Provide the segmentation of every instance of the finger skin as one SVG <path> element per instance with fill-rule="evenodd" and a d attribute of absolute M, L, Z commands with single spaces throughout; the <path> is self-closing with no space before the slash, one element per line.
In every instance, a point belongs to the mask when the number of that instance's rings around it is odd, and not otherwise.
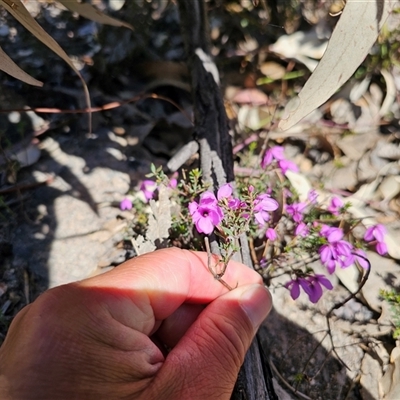
<path fill-rule="evenodd" d="M 169 354 L 155 379 L 150 385 L 146 394 L 149 399 L 156 399 L 159 392 L 163 393 L 163 399 L 169 400 L 178 399 L 213 399 L 226 400 L 230 399 L 240 367 L 248 350 L 257 330 L 251 323 L 248 316 L 240 306 L 240 300 L 247 289 L 256 287 L 254 295 L 246 299 L 248 305 L 255 307 L 262 306 L 262 312 L 263 316 L 259 321 L 265 318 L 271 309 L 272 303 L 270 294 L 260 285 L 247 285 L 238 288 L 218 298 L 207 307 Z"/>
<path fill-rule="evenodd" d="M 81 282 L 81 286 L 116 288 L 120 290 L 139 291 L 148 293 L 150 303 L 156 319 L 163 320 L 174 312 L 182 303 L 207 304 L 228 291 L 220 282 L 213 278 L 207 267 L 207 254 L 202 252 L 193 252 L 174 248 L 170 248 L 143 255 L 135 259 L 130 260 L 108 273 Z M 232 287 L 254 283 L 262 284 L 262 278 L 258 273 L 240 263 L 231 261 L 224 276 L 224 280 Z M 134 325 L 136 321 L 131 321 Z"/>
<path fill-rule="evenodd" d="M 242 264 L 231 262 L 228 267 L 224 278 L 229 285 L 240 287 L 231 292 L 212 277 L 207 267 L 207 255 L 178 249 L 165 249 L 133 259 L 105 274 L 79 282 L 59 287 L 48 291 L 25 309 L 15 318 L 0 352 L 0 393 L 4 393 L 3 399 L 65 399 L 80 398 L 85 399 L 132 398 L 169 398 L 160 394 L 170 391 L 179 399 L 179 388 L 184 387 L 187 378 L 203 386 L 209 374 L 216 375 L 214 369 L 221 367 L 217 362 L 210 370 L 204 367 L 204 356 L 194 350 L 202 349 L 205 353 L 230 354 L 228 365 L 232 361 L 235 367 L 227 372 L 229 383 L 224 389 L 230 388 L 235 379 L 235 374 L 253 334 L 248 318 L 237 305 L 241 289 L 249 285 L 262 282 L 259 275 Z M 170 336 L 170 346 L 177 345 L 166 358 L 160 350 L 148 336 L 157 333 L 161 339 Z M 179 318 L 182 323 L 173 336 L 173 327 L 167 325 L 168 319 Z M 185 369 L 180 376 L 175 376 L 173 381 L 169 380 L 171 370 L 178 370 L 177 366 Z M 193 352 L 192 362 L 186 357 Z"/>

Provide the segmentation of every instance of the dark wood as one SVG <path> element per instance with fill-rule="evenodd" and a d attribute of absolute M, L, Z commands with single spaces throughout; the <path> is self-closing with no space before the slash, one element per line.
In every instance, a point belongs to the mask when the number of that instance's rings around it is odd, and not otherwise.
<path fill-rule="evenodd" d="M 210 55 L 209 28 L 204 0 L 178 0 L 182 31 L 185 44 L 191 78 L 194 110 L 195 136 L 200 148 L 200 164 L 205 182 L 209 183 L 214 190 L 227 182 L 234 182 L 232 143 L 232 139 L 229 133 L 229 126 L 219 85 L 218 71 Z M 257 336 L 251 345 L 239 374 L 232 397 L 235 400 L 277 400 L 276 395 L 273 390 L 272 377 L 268 367 L 267 360 L 263 360 Z M 240 242 L 241 251 L 240 260 L 253 269 L 246 235 L 242 235 Z M 218 245 L 215 237 L 210 237 L 212 253 L 218 252 Z"/>
<path fill-rule="evenodd" d="M 194 106 L 195 134 L 200 146 L 201 166 L 204 181 L 218 186 L 234 180 L 233 169 L 232 147 L 228 124 L 223 101 L 215 75 L 206 70 L 213 70 L 218 75 L 218 71 L 211 59 L 207 18 L 203 0 L 184 0 L 178 1 L 181 18 L 181 23 L 192 81 L 192 87 Z"/>

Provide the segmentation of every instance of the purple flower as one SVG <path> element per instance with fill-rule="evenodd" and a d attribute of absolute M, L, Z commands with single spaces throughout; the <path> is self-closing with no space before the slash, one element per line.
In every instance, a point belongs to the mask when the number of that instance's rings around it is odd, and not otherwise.
<path fill-rule="evenodd" d="M 223 213 L 222 209 L 218 206 L 217 201 L 214 194 L 210 192 L 204 192 L 200 197 L 199 203 L 194 201 L 189 204 L 189 212 L 192 217 L 194 223 L 198 232 L 201 233 L 209 234 L 213 231 L 215 226 L 219 224 L 223 218 Z"/>
<path fill-rule="evenodd" d="M 344 205 L 343 201 L 337 197 L 333 197 L 330 202 L 330 204 L 327 208 L 327 210 L 333 214 L 333 215 L 338 216 L 340 210 Z"/>
<path fill-rule="evenodd" d="M 157 188 L 157 186 L 156 182 L 149 180 L 144 180 L 141 185 L 140 188 L 143 192 L 147 202 L 154 197 L 155 192 Z"/>
<path fill-rule="evenodd" d="M 304 222 L 300 222 L 297 226 L 295 230 L 295 234 L 296 236 L 298 235 L 304 237 L 308 235 L 309 233 L 309 229 L 308 227 Z"/>
<path fill-rule="evenodd" d="M 272 228 L 268 228 L 266 232 L 266 236 L 269 240 L 274 241 L 277 239 L 277 235 L 275 230 Z"/>
<path fill-rule="evenodd" d="M 383 242 L 384 241 L 384 237 L 386 233 L 386 229 L 382 224 L 378 224 L 367 228 L 364 238 L 365 241 L 371 241 L 375 239 L 379 242 Z"/>
<path fill-rule="evenodd" d="M 300 286 L 308 296 L 310 301 L 315 304 L 321 297 L 323 293 L 322 286 L 329 290 L 333 289 L 331 282 L 323 275 L 316 274 L 315 276 L 310 276 L 306 279 L 302 278 L 297 278 L 294 280 L 292 280 L 285 284 L 285 287 L 290 290 L 290 294 L 293 300 L 295 300 L 299 297 L 300 293 Z"/>
<path fill-rule="evenodd" d="M 295 300 L 299 297 L 300 293 L 300 281 L 306 281 L 302 278 L 297 278 L 294 280 L 292 280 L 288 282 L 284 285 L 286 288 L 290 290 L 290 296 L 291 296 L 293 300 Z"/>
<path fill-rule="evenodd" d="M 120 203 L 120 209 L 123 210 L 131 210 L 133 205 L 132 204 L 131 200 L 125 197 Z"/>
<path fill-rule="evenodd" d="M 284 159 L 284 148 L 281 146 L 275 146 L 273 147 L 268 149 L 265 154 L 261 163 L 261 167 L 264 168 L 269 165 L 275 160 L 279 161 Z"/>
<path fill-rule="evenodd" d="M 269 213 L 278 209 L 279 205 L 277 201 L 271 198 L 270 198 L 268 194 L 259 194 L 254 201 L 255 206 L 254 207 L 254 212 L 255 210 L 254 216 L 256 220 L 260 225 L 264 225 L 270 218 Z"/>
<path fill-rule="evenodd" d="M 286 208 L 287 213 L 292 216 L 292 218 L 295 222 L 299 223 L 302 221 L 303 217 L 303 212 L 304 212 L 307 205 L 306 203 L 293 203 L 292 205 L 288 205 Z"/>
<path fill-rule="evenodd" d="M 220 187 L 217 193 L 217 196 L 218 200 L 222 200 L 224 198 L 230 198 L 232 194 L 233 190 L 233 189 L 230 183 L 227 183 Z"/>
<path fill-rule="evenodd" d="M 307 280 L 309 283 L 308 287 L 303 287 L 304 291 L 306 292 L 309 297 L 309 299 L 313 304 L 317 303 L 321 297 L 323 293 L 322 286 L 329 290 L 333 290 L 333 286 L 331 282 L 323 275 L 316 274 L 315 276 L 310 276 Z"/>
<path fill-rule="evenodd" d="M 281 169 L 283 174 L 286 174 L 287 171 L 290 170 L 294 172 L 298 172 L 299 170 L 296 164 L 289 160 L 283 159 L 278 161 L 278 165 L 280 169 Z"/>

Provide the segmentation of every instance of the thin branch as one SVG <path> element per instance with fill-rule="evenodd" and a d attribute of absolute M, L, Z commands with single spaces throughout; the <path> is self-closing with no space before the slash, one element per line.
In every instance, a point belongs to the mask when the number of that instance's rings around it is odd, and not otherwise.
<path fill-rule="evenodd" d="M 370 274 L 371 266 L 370 262 L 367 258 L 362 256 L 358 254 L 353 254 L 364 259 L 368 263 L 368 267 L 356 292 L 351 292 L 349 296 L 339 303 L 335 304 L 328 312 L 326 316 L 327 325 L 327 329 L 330 339 L 332 350 L 338 359 L 346 368 L 346 369 L 351 370 L 340 357 L 337 352 L 333 341 L 333 337 L 330 323 L 330 319 L 333 311 L 345 305 L 349 301 L 354 298 L 355 299 L 357 294 L 361 291 L 367 281 Z"/>

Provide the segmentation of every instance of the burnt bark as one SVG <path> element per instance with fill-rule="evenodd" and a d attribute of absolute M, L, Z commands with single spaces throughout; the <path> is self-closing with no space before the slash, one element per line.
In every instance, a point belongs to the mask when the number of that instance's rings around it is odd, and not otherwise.
<path fill-rule="evenodd" d="M 184 0 L 178 1 L 181 18 L 181 23 L 192 81 L 192 89 L 194 106 L 195 136 L 200 146 L 201 166 L 204 181 L 218 186 L 234 180 L 233 169 L 232 146 L 228 123 L 222 98 L 220 94 L 218 71 L 210 56 L 210 45 L 207 18 L 203 0 Z"/>
<path fill-rule="evenodd" d="M 194 111 L 195 137 L 199 144 L 200 162 L 204 181 L 210 184 L 214 190 L 227 182 L 234 182 L 232 143 L 229 126 L 219 85 L 219 76 L 217 68 L 210 55 L 210 47 L 209 30 L 204 0 L 178 0 L 182 32 L 185 44 L 191 78 Z M 232 397 L 235 400 L 273 400 L 277 399 L 272 383 L 272 376 L 268 366 L 267 360 L 263 360 L 257 336 L 251 345 L 239 374 Z M 253 269 L 246 235 L 242 235 L 240 239 L 241 254 L 239 259 L 249 267 Z M 218 246 L 215 238 L 210 238 L 211 248 L 214 253 L 218 252 Z"/>

